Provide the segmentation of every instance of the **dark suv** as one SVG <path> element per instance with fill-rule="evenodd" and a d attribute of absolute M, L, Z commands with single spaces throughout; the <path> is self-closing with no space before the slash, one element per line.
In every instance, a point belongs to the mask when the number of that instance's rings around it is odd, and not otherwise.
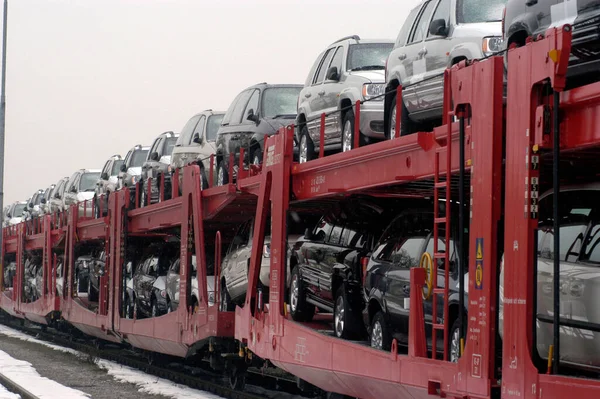
<path fill-rule="evenodd" d="M 396 338 L 401 345 L 406 345 L 408 341 L 410 299 L 410 269 L 419 266 L 421 257 L 426 251 L 433 259 L 433 210 L 429 209 L 412 209 L 403 212 L 390 223 L 377 243 L 368 263 L 364 286 L 368 304 L 363 314 L 364 320 L 369 330 L 371 347 L 390 351 L 392 339 Z M 456 239 L 451 238 L 450 250 L 449 295 L 449 347 L 450 361 L 458 361 L 460 344 L 458 314 L 459 294 L 458 255 Z M 431 345 L 432 331 L 431 327 L 433 316 L 432 301 L 433 295 L 424 301 L 427 342 Z M 444 260 L 438 260 L 437 287 L 444 287 Z M 443 323 L 443 298 L 438 297 L 436 316 L 436 323 Z M 446 248 L 444 240 L 445 230 L 440 227 L 438 242 L 438 252 L 444 252 Z M 443 341 L 438 333 L 437 348 L 443 348 Z M 451 237 L 458 237 L 457 230 L 453 225 Z M 462 282 L 469 282 L 466 273 Z M 465 299 L 465 314 L 467 303 Z"/>
<path fill-rule="evenodd" d="M 385 226 L 389 212 L 374 202 L 363 199 L 351 199 L 340 203 L 322 217 L 312 231 L 307 230 L 305 237 L 297 241 L 293 248 L 290 261 L 292 269 L 290 291 L 290 305 L 292 318 L 297 321 L 311 321 L 317 308 L 334 313 L 334 330 L 337 337 L 352 338 L 366 335 L 360 315 L 365 303 L 362 288 L 362 266 L 366 261 L 376 239 Z"/>
<path fill-rule="evenodd" d="M 275 134 L 280 128 L 294 123 L 296 117 L 298 97 L 303 85 L 276 85 L 261 83 L 248 88 L 241 92 L 232 102 L 223 119 L 217 135 L 216 151 L 217 163 L 217 185 L 229 184 L 229 164 L 230 154 L 234 154 L 234 175 L 238 171 L 240 148 L 245 148 L 246 164 L 251 163 L 257 165 L 262 163 L 264 141 L 265 137 Z"/>
<path fill-rule="evenodd" d="M 527 1 L 521 0 L 507 0 L 503 22 L 505 43 L 508 48 L 512 43 L 520 46 L 525 44 L 527 37 L 545 33 L 549 27 L 569 24 L 573 24 L 572 48 L 568 76 L 568 85 L 577 84 L 576 80 L 586 79 L 582 81 L 590 84 L 590 77 L 594 81 L 598 80 L 598 73 L 600 57 L 600 44 L 598 37 L 600 30 L 600 2 L 593 0 L 564 1 L 550 0 Z"/>

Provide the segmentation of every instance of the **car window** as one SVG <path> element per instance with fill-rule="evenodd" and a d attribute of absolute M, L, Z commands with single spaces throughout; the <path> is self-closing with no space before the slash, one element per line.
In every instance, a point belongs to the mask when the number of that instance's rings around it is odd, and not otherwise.
<path fill-rule="evenodd" d="M 188 121 L 181 131 L 178 139 L 176 145 L 189 145 L 192 139 L 192 135 L 200 118 L 200 115 L 196 115 L 191 118 Z"/>
<path fill-rule="evenodd" d="M 15 206 L 11 216 L 14 217 L 18 217 L 22 216 L 23 212 L 25 208 L 25 204 L 17 204 Z"/>
<path fill-rule="evenodd" d="M 369 239 L 369 235 L 364 228 L 346 225 L 344 229 L 342 243 L 343 241 L 343 246 L 350 248 L 363 249 L 367 246 Z"/>
<path fill-rule="evenodd" d="M 173 263 L 170 269 L 171 272 L 178 274 L 180 273 L 180 261 L 179 259 L 174 262 Z"/>
<path fill-rule="evenodd" d="M 249 98 L 253 91 L 254 90 L 247 90 L 243 92 L 231 114 L 229 122 L 230 125 L 235 125 L 240 124 L 243 116 L 243 112 L 248 102 Z"/>
<path fill-rule="evenodd" d="M 223 120 L 224 114 L 217 114 L 208 117 L 208 121 L 206 125 L 206 141 L 215 141 L 216 139 L 218 130 Z"/>
<path fill-rule="evenodd" d="M 102 173 L 107 173 L 108 175 L 110 171 L 109 168 L 110 170 L 110 165 L 111 161 L 110 160 L 106 162 L 102 170 Z"/>
<path fill-rule="evenodd" d="M 351 71 L 368 70 L 384 70 L 387 59 L 393 47 L 393 43 L 369 43 L 367 44 L 354 44 L 349 47 L 346 65 L 347 70 Z"/>
<path fill-rule="evenodd" d="M 319 222 L 316 226 L 312 235 L 312 241 L 317 242 L 324 242 L 329 236 L 333 228 L 333 224 L 332 224 L 329 216 L 324 216 Z"/>
<path fill-rule="evenodd" d="M 325 55 L 313 82 L 313 84 L 318 84 L 323 82 L 326 73 L 327 67 L 328 66 L 333 55 L 333 48 L 329 49 L 328 49 L 326 54 Z"/>
<path fill-rule="evenodd" d="M 69 192 L 71 189 L 71 188 L 75 182 L 76 179 L 78 175 L 78 173 L 74 173 L 69 179 L 67 184 L 65 188 L 65 191 Z"/>
<path fill-rule="evenodd" d="M 342 72 L 343 60 L 344 49 L 342 46 L 338 46 L 336 50 L 331 61 L 329 66 L 328 69 L 332 67 L 337 67 L 338 74 Z"/>
<path fill-rule="evenodd" d="M 231 122 L 230 121 L 233 111 L 241 97 L 243 96 L 245 92 L 240 92 L 236 97 L 230 105 L 226 112 L 224 117 L 222 121 L 222 125 L 227 125 Z"/>
<path fill-rule="evenodd" d="M 339 225 L 335 225 L 332 230 L 328 240 L 328 243 L 332 245 L 339 245 L 342 237 L 343 227 L 344 226 Z"/>
<path fill-rule="evenodd" d="M 450 19 L 450 0 L 441 0 L 436 9 L 431 20 L 432 21 L 436 20 L 441 19 L 445 21 L 446 27 L 449 27 Z M 427 37 L 436 37 L 429 33 L 429 26 L 427 32 Z"/>
<path fill-rule="evenodd" d="M 297 109 L 298 97 L 302 87 L 277 87 L 275 88 L 269 88 L 263 91 L 262 102 L 261 117 L 266 118 L 274 118 L 282 116 L 295 116 L 297 113 Z"/>
<path fill-rule="evenodd" d="M 94 190 L 96 183 L 100 177 L 100 173 L 96 172 L 94 173 L 83 173 L 80 178 L 78 187 L 80 192 L 90 191 L 94 191 Z"/>
<path fill-rule="evenodd" d="M 163 151 L 162 155 L 165 156 L 169 156 L 172 154 L 175 144 L 177 140 L 177 137 L 168 137 L 170 138 L 166 138 L 164 148 L 163 146 Z"/>
<path fill-rule="evenodd" d="M 423 214 L 415 212 L 413 213 L 402 215 L 395 219 L 385 231 L 382 236 L 376 249 L 373 254 L 373 257 L 378 260 L 396 263 L 401 267 L 412 267 L 419 263 L 422 249 L 433 225 L 431 214 Z"/>
<path fill-rule="evenodd" d="M 507 1 L 508 0 L 457 0 L 456 18 L 458 23 L 470 23 L 493 22 L 500 21 L 502 20 L 503 10 Z"/>
<path fill-rule="evenodd" d="M 259 90 L 254 90 L 243 112 L 243 123 L 251 124 L 254 123 L 254 122 L 247 119 L 249 111 L 252 110 L 252 111 L 255 115 L 258 113 L 259 101 L 259 94 L 260 94 Z"/>
<path fill-rule="evenodd" d="M 396 40 L 395 47 L 400 47 L 405 45 L 407 41 L 408 36 L 414 24 L 416 18 L 421 8 L 422 7 L 416 7 L 411 11 L 409 15 L 406 19 L 400 31 Z"/>
<path fill-rule="evenodd" d="M 163 139 L 161 136 L 154 141 L 152 146 L 150 149 L 150 154 L 154 153 L 155 152 L 159 152 L 159 150 L 162 146 L 162 143 Z"/>
<path fill-rule="evenodd" d="M 116 160 L 113 162 L 112 169 L 110 175 L 111 176 L 116 176 L 119 174 L 121 165 L 125 164 L 123 160 Z"/>
<path fill-rule="evenodd" d="M 186 143 L 191 144 L 192 144 L 193 137 L 197 136 L 196 135 L 196 133 L 201 140 L 202 138 L 204 133 L 204 129 L 206 121 L 206 116 L 203 115 L 200 119 L 199 123 L 196 126 L 193 132 L 193 134 L 189 141 Z"/>
<path fill-rule="evenodd" d="M 252 225 L 251 220 L 250 221 L 244 222 L 237 231 L 231 244 L 228 252 L 231 253 L 247 245 L 249 241 L 250 233 L 250 229 Z"/>
<path fill-rule="evenodd" d="M 148 156 L 149 150 L 137 150 L 135 151 L 134 151 L 131 157 L 129 167 L 141 167 L 145 161 L 146 161 Z"/>
<path fill-rule="evenodd" d="M 419 21 L 415 27 L 411 38 L 410 43 L 414 43 L 422 41 L 426 36 L 429 26 L 431 18 L 432 12 L 436 2 L 432 0 L 425 7 L 423 11 L 420 16 Z"/>
<path fill-rule="evenodd" d="M 304 86 L 310 86 L 313 81 L 314 81 L 317 68 L 319 66 L 324 54 L 322 51 L 316 59 L 306 79 Z"/>

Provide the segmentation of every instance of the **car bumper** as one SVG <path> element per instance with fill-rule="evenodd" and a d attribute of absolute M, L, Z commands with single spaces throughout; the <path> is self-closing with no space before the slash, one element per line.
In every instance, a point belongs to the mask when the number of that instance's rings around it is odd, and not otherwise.
<path fill-rule="evenodd" d="M 381 139 L 384 138 L 384 101 L 369 101 L 362 104 L 360 110 L 360 128 L 361 132 L 364 136 Z"/>

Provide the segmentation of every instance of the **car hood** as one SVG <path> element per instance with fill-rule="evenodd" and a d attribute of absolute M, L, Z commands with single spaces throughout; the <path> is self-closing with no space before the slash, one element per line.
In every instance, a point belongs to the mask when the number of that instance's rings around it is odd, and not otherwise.
<path fill-rule="evenodd" d="M 95 192 L 80 192 L 78 193 L 77 194 L 77 199 L 78 201 L 82 201 L 89 200 L 93 198 L 95 194 Z"/>
<path fill-rule="evenodd" d="M 350 71 L 349 74 L 351 76 L 360 78 L 364 79 L 365 83 L 385 83 L 385 70 L 381 70 L 359 71 Z"/>
<path fill-rule="evenodd" d="M 9 220 L 9 224 L 12 225 L 14 225 L 22 222 L 22 217 L 14 217 Z"/>
<path fill-rule="evenodd" d="M 273 135 L 277 130 L 278 132 L 279 128 L 287 126 L 295 122 L 296 115 L 289 115 L 288 117 L 272 118 L 264 118 L 263 121 L 264 121 L 273 128 Z"/>
<path fill-rule="evenodd" d="M 140 176 L 141 174 L 141 167 L 131 167 L 127 169 L 127 174 L 131 176 Z"/>
<path fill-rule="evenodd" d="M 461 24 L 456 26 L 453 35 L 454 38 L 469 37 L 478 37 L 482 38 L 492 36 L 502 36 L 502 29 L 501 22 L 500 21 L 496 22 L 487 22 L 479 23 Z"/>

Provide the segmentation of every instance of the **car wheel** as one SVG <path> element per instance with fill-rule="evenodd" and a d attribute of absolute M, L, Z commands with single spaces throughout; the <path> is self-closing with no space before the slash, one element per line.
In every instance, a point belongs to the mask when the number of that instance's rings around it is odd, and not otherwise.
<path fill-rule="evenodd" d="M 396 97 L 395 95 L 390 106 L 390 116 L 388 133 L 387 138 L 392 139 L 396 136 L 397 101 Z M 412 123 L 408 115 L 408 111 L 405 104 L 402 103 L 401 117 L 400 136 L 404 136 L 410 134 L 412 127 Z"/>
<path fill-rule="evenodd" d="M 307 303 L 305 294 L 298 266 L 295 266 L 292 272 L 290 287 L 290 310 L 293 320 L 301 322 L 309 322 L 313 319 L 315 312 L 315 306 Z"/>
<path fill-rule="evenodd" d="M 100 218 L 101 216 L 100 217 L 99 201 L 97 197 L 94 198 L 95 217 L 96 218 Z"/>
<path fill-rule="evenodd" d="M 314 159 L 315 157 L 314 143 L 313 142 L 309 135 L 307 126 L 305 124 L 302 128 L 301 133 L 299 153 L 299 162 L 304 163 Z"/>
<path fill-rule="evenodd" d="M 457 318 L 452 325 L 451 329 L 449 333 L 449 343 L 448 341 L 449 348 L 448 352 L 449 356 L 449 361 L 453 363 L 457 362 L 461 355 L 460 332 L 460 328 L 461 324 L 458 318 Z"/>
<path fill-rule="evenodd" d="M 384 317 L 383 312 L 379 311 L 375 316 L 371 324 L 370 343 L 371 347 L 382 350 L 389 351 L 391 347 L 392 337 L 388 326 L 386 322 Z"/>
<path fill-rule="evenodd" d="M 201 182 L 201 189 L 204 190 L 209 188 L 209 184 L 205 168 L 201 165 L 200 164 Z M 180 193 L 181 196 L 181 191 Z M 181 186 L 180 189 L 181 190 Z"/>
<path fill-rule="evenodd" d="M 140 196 L 140 207 L 143 207 L 147 205 L 147 199 L 146 190 L 144 186 L 143 182 L 142 180 L 139 184 Z"/>
<path fill-rule="evenodd" d="M 220 296 L 219 310 L 223 312 L 227 312 L 235 310 L 235 306 L 232 302 L 226 286 L 225 281 L 223 281 L 221 285 Z"/>
<path fill-rule="evenodd" d="M 229 178 L 227 169 L 226 169 L 223 161 L 218 162 L 217 171 L 217 184 L 218 186 L 222 186 L 229 183 Z"/>
<path fill-rule="evenodd" d="M 335 296 L 334 317 L 334 331 L 337 337 L 340 338 L 349 339 L 356 338 L 357 334 L 356 331 L 361 322 L 360 318 L 350 309 L 345 288 L 343 285 L 338 288 Z"/>
<path fill-rule="evenodd" d="M 344 118 L 342 134 L 342 151 L 345 152 L 349 151 L 354 148 L 355 119 L 354 113 L 352 109 L 351 109 L 346 112 Z"/>
<path fill-rule="evenodd" d="M 128 319 L 133 319 L 134 317 L 134 309 L 135 307 L 133 299 L 128 296 L 127 299 L 126 309 L 125 314 L 125 318 Z"/>
<path fill-rule="evenodd" d="M 251 156 L 252 161 L 252 165 L 259 166 L 261 165 L 262 161 L 262 151 L 261 153 L 260 149 L 256 149 L 253 153 L 252 158 Z"/>

